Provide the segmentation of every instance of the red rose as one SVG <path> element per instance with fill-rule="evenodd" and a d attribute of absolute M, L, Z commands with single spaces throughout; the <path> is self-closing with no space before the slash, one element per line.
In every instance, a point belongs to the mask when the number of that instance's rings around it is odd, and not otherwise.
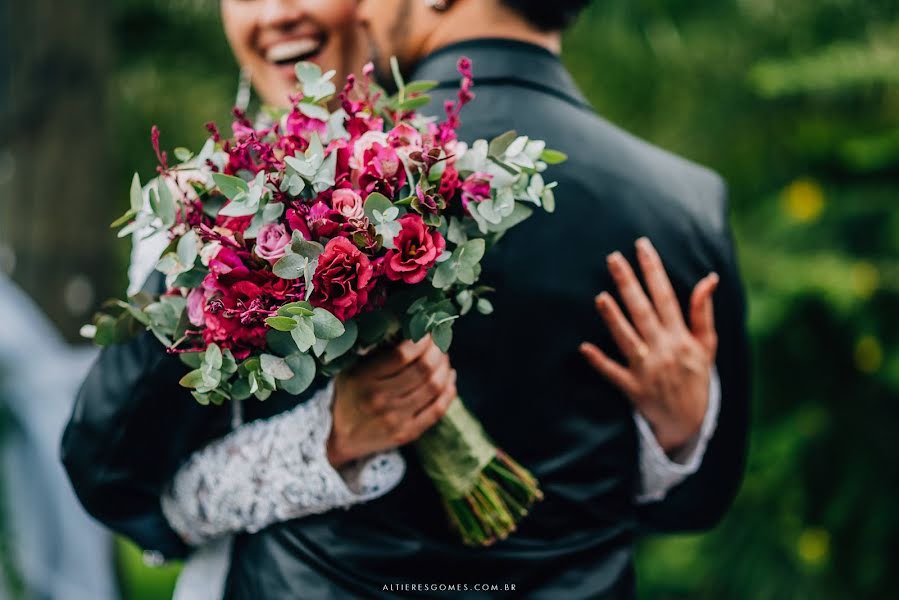
<path fill-rule="evenodd" d="M 364 254 L 351 242 L 345 238 L 338 237 L 329 241 L 319 259 L 318 266 L 313 277 L 314 289 L 309 301 L 315 306 L 327 309 L 343 322 L 357 315 L 368 301 L 368 296 L 374 283 L 373 276 L 373 268 L 368 257 Z"/>
<path fill-rule="evenodd" d="M 445 240 L 438 231 L 429 232 L 421 217 L 416 214 L 409 214 L 398 220 L 402 227 L 399 233 L 394 239 L 395 250 L 389 251 L 385 258 L 385 273 L 388 278 L 395 281 L 402 280 L 408 284 L 415 284 L 421 282 L 426 276 L 429 269 L 435 264 L 437 259 L 445 249 Z"/>

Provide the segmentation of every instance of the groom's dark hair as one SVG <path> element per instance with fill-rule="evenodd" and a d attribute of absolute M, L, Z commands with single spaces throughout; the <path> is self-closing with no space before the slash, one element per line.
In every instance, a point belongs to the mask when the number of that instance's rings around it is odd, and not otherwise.
<path fill-rule="evenodd" d="M 583 8 L 589 4 L 590 0 L 501 0 L 502 3 L 516 11 L 526 18 L 531 24 L 543 31 L 554 31 L 564 29 L 572 23 Z"/>

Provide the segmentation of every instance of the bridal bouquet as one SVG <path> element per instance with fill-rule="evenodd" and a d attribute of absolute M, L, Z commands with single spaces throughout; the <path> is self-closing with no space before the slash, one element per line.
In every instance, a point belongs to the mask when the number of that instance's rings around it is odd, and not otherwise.
<path fill-rule="evenodd" d="M 210 124 L 211 137 L 197 154 L 176 148 L 177 165 L 170 164 L 155 127 L 151 138 L 159 161 L 158 176 L 144 188 L 136 174 L 131 187 L 130 210 L 112 226 L 121 228 L 120 236 L 165 233 L 171 242 L 155 268 L 165 274 L 166 290 L 159 298 L 140 294 L 126 301 L 111 301 L 94 320 L 94 341 L 105 346 L 145 327 L 192 368 L 180 382 L 201 404 L 269 397 L 276 389 L 299 395 L 319 373 L 332 376 L 377 347 L 429 335 L 444 352 L 451 346 L 453 322 L 473 309 L 485 314 L 492 312 L 487 287 L 478 285 L 481 258 L 502 233 L 531 215 L 534 207 L 554 210 L 553 183 L 547 183 L 540 173 L 565 156 L 512 131 L 489 142 L 481 140 L 468 147 L 456 138 L 460 109 L 473 98 L 470 61 L 458 62 L 462 80 L 456 101 L 446 103 L 446 119 L 438 122 L 415 113 L 428 102 L 433 82 L 404 83 L 394 63 L 398 93 L 390 97 L 372 82 L 369 66 L 360 82 L 351 77 L 339 96 L 341 108 L 331 113 L 326 106 L 336 92 L 332 71 L 324 73 L 311 62 L 296 65 L 299 89 L 289 110 L 269 113 L 261 127 L 236 110 L 232 136 L 226 139 Z M 491 443 L 478 421 L 456 399 L 443 419 L 416 442 L 423 466 L 438 488 L 451 523 L 467 544 L 486 545 L 507 536 L 541 494 L 534 476 Z"/>

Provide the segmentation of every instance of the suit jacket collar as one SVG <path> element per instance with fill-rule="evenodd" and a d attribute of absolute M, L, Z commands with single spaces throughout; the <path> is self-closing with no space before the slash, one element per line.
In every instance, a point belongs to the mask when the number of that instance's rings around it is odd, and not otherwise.
<path fill-rule="evenodd" d="M 496 38 L 483 38 L 468 40 L 443 47 L 424 57 L 413 70 L 411 80 L 433 80 L 438 82 L 438 88 L 453 88 L 458 86 L 460 77 L 456 67 L 459 57 L 466 56 L 472 60 L 472 67 L 476 91 L 478 84 L 489 85 L 516 85 L 546 92 L 578 106 L 589 107 L 588 103 L 557 55 L 540 46 L 516 40 Z"/>

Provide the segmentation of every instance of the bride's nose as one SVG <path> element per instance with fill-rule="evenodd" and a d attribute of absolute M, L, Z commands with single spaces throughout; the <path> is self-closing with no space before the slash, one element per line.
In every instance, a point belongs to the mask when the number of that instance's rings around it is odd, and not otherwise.
<path fill-rule="evenodd" d="M 277 29 L 283 29 L 292 26 L 304 16 L 304 0 L 261 0 L 262 4 L 259 21 L 261 26 Z"/>

